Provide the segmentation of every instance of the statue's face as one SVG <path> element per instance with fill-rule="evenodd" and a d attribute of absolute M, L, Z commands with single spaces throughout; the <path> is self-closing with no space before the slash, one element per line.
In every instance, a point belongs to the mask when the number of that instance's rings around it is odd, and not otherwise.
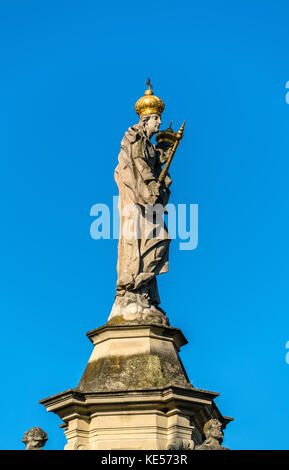
<path fill-rule="evenodd" d="M 222 440 L 223 438 L 222 426 L 221 423 L 215 424 L 215 423 L 211 426 L 210 433 L 209 432 L 211 438 L 212 437 L 219 440 Z"/>
<path fill-rule="evenodd" d="M 28 431 L 24 433 L 24 438 L 21 440 L 26 444 L 26 448 L 29 449 L 36 447 L 38 447 L 39 441 L 35 440 L 33 434 Z"/>
<path fill-rule="evenodd" d="M 42 442 L 34 439 L 32 439 L 28 441 L 27 446 L 27 450 L 38 448 L 41 448 L 42 447 L 41 443 Z"/>
<path fill-rule="evenodd" d="M 151 114 L 149 117 L 148 121 L 146 121 L 145 128 L 146 126 L 146 131 L 149 137 L 151 137 L 159 131 L 159 128 L 161 124 L 161 118 L 159 115 L 155 114 Z"/>

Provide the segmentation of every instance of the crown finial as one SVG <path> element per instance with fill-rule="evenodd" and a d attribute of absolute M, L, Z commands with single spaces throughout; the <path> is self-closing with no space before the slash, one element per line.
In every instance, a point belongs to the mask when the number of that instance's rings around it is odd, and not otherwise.
<path fill-rule="evenodd" d="M 146 86 L 147 84 L 148 88 L 145 92 L 146 97 L 147 96 L 150 95 L 153 95 L 153 90 L 152 92 L 153 87 L 151 83 L 151 81 L 149 77 L 146 81 Z"/>
<path fill-rule="evenodd" d="M 135 104 L 135 111 L 140 117 L 146 115 L 152 114 L 156 114 L 161 115 L 165 107 L 164 103 L 161 99 L 154 95 L 150 78 L 145 81 L 148 88 L 145 92 L 145 96 L 141 97 Z"/>

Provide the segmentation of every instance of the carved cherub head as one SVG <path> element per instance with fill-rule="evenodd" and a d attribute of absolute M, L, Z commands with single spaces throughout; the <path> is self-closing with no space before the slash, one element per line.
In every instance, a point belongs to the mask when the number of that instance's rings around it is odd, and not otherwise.
<path fill-rule="evenodd" d="M 42 429 L 36 426 L 25 432 L 23 437 L 22 442 L 26 444 L 26 450 L 39 450 L 44 446 L 48 439 L 47 433 L 42 430 Z"/>
<path fill-rule="evenodd" d="M 211 439 L 212 440 L 217 440 L 221 446 L 221 443 L 222 445 L 224 435 L 223 434 L 222 427 L 222 423 L 216 419 L 211 419 L 205 423 L 204 428 L 204 433 L 207 441 Z"/>

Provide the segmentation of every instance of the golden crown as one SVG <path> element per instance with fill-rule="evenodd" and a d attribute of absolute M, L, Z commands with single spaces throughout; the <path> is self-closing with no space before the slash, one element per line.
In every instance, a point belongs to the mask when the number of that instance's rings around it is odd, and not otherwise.
<path fill-rule="evenodd" d="M 152 114 L 156 114 L 161 115 L 165 107 L 165 105 L 163 101 L 159 98 L 153 94 L 152 87 L 151 83 L 149 78 L 146 82 L 148 86 L 148 88 L 145 92 L 145 96 L 141 97 L 136 103 L 135 106 L 135 110 L 136 112 L 140 117 L 146 115 Z"/>

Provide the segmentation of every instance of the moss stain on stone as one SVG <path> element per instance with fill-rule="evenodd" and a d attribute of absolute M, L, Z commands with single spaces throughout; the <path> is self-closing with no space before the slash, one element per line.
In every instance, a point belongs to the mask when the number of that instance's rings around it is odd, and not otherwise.
<path fill-rule="evenodd" d="M 113 318 L 111 319 L 113 320 L 108 321 L 107 324 L 109 326 L 118 326 L 123 325 L 127 323 L 125 319 L 121 316 L 117 316 Z"/>
<path fill-rule="evenodd" d="M 141 355 L 123 356 L 113 356 L 99 359 L 88 364 L 79 384 L 79 388 L 84 391 L 110 390 L 125 389 L 136 389 L 162 387 L 166 386 L 169 381 L 163 374 L 160 359 L 157 355 L 149 354 L 139 354 Z"/>

